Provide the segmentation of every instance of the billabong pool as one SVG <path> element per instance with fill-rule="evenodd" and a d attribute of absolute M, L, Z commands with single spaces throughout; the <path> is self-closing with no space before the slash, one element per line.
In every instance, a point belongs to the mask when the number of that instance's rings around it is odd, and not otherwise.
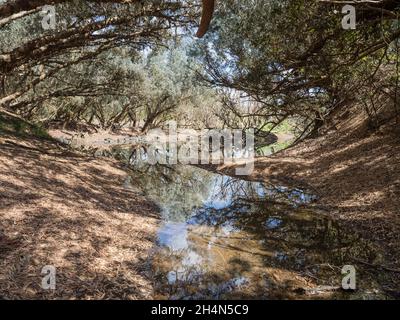
<path fill-rule="evenodd" d="M 370 245 L 351 232 L 343 230 L 328 214 L 309 209 L 307 205 L 316 199 L 313 194 L 301 189 L 243 180 L 211 172 L 192 166 L 167 166 L 157 165 L 131 169 L 131 177 L 160 208 L 161 221 L 157 236 L 157 242 L 151 253 L 149 262 L 151 271 L 149 275 L 154 283 L 155 299 L 246 299 L 351 298 L 354 294 L 341 291 L 341 268 L 352 262 L 353 257 L 368 259 L 376 253 Z M 368 298 L 380 293 L 369 278 L 361 282 L 361 296 Z"/>

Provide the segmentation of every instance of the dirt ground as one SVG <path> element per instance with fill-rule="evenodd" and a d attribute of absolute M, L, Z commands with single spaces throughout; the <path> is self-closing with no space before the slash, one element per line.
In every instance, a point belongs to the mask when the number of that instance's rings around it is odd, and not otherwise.
<path fill-rule="evenodd" d="M 139 189 L 123 187 L 127 176 L 121 164 L 116 161 L 83 156 L 55 147 L 54 142 L 34 139 L 0 135 L 0 299 L 58 299 L 152 299 L 152 284 L 146 273 L 147 269 L 146 258 L 154 243 L 158 219 L 157 208 L 144 197 Z M 249 179 L 303 187 L 312 190 L 319 198 L 312 206 L 329 214 L 346 227 L 374 244 L 379 249 L 380 255 L 375 261 L 353 261 L 354 265 L 369 269 L 374 273 L 384 272 L 386 289 L 395 297 L 400 295 L 400 126 L 392 122 L 372 132 L 362 117 L 352 116 L 346 121 L 342 121 L 336 130 L 316 139 L 310 139 L 271 157 L 259 158 L 255 161 L 255 170 Z M 41 289 L 41 269 L 47 265 L 54 265 L 57 269 L 57 288 L 54 292 Z M 208 169 L 234 175 L 235 166 L 220 166 Z"/>
<path fill-rule="evenodd" d="M 54 142 L 0 135 L 0 299 L 147 299 L 152 297 L 152 285 L 146 274 L 146 259 L 153 244 L 158 221 L 157 208 L 143 197 L 139 189 L 123 187 L 127 175 L 118 162 L 105 159 L 96 159 L 75 154 L 55 147 Z M 42 267 L 48 265 L 56 266 L 56 290 L 42 290 Z"/>
<path fill-rule="evenodd" d="M 327 135 L 314 139 L 309 139 L 288 149 L 269 157 L 256 159 L 254 171 L 249 180 L 269 181 L 279 184 L 301 186 L 311 189 L 319 198 L 313 206 L 323 210 L 337 219 L 344 225 L 380 247 L 382 256 L 379 261 L 356 261 L 354 263 L 368 268 L 385 271 L 394 282 L 390 289 L 396 291 L 400 295 L 400 153 L 400 125 L 394 121 L 383 126 L 377 132 L 369 129 L 367 122 L 361 115 L 357 117 L 357 110 L 353 110 L 353 115 L 341 123 L 335 131 L 330 131 Z M 218 171 L 233 175 L 235 166 L 223 166 L 216 167 Z"/>

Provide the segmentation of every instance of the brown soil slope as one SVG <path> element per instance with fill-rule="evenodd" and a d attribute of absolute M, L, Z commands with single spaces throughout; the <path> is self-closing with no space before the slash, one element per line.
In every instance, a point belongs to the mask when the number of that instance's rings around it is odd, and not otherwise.
<path fill-rule="evenodd" d="M 83 299 L 138 299 L 151 298 L 152 288 L 150 280 L 146 276 L 146 267 L 145 258 L 153 244 L 157 221 L 157 209 L 142 196 L 138 190 L 124 188 L 125 173 L 117 162 L 109 160 L 84 157 L 61 150 L 52 142 L 34 139 L 0 135 L 0 299 L 40 299 L 44 298 Z M 56 267 L 56 290 L 47 291 L 42 289 L 42 268 L 48 264 Z"/>
<path fill-rule="evenodd" d="M 316 139 L 310 139 L 271 157 L 257 159 L 255 165 L 255 171 L 249 178 L 253 180 L 268 180 L 277 183 L 303 185 L 310 187 L 320 197 L 315 206 L 326 211 L 352 229 L 382 248 L 385 264 L 385 269 L 393 269 L 393 276 L 397 278 L 400 274 L 400 141 L 400 126 L 393 122 L 382 127 L 377 131 L 371 131 L 368 127 L 367 122 L 358 111 L 352 111 L 354 115 L 340 124 L 337 131 L 331 132 Z M 229 174 L 235 173 L 232 166 L 222 166 L 217 169 Z M 383 265 L 379 263 L 378 265 L 368 265 L 372 268 Z"/>

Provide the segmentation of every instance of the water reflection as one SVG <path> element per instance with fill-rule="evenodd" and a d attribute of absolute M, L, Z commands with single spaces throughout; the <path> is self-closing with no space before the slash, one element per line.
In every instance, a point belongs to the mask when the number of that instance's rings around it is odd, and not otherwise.
<path fill-rule="evenodd" d="M 320 285 L 336 286 L 341 283 L 341 273 L 338 267 L 348 263 L 351 256 L 362 256 L 368 258 L 374 254 L 367 243 L 359 241 L 357 236 L 345 232 L 333 221 L 325 215 L 308 211 L 303 206 L 315 198 L 312 194 L 296 189 L 262 183 L 245 181 L 212 173 L 193 167 L 150 166 L 135 171 L 134 178 L 146 192 L 162 209 L 163 222 L 158 233 L 158 245 L 152 259 L 155 283 L 156 298 L 167 299 L 292 298 L 304 297 L 306 288 L 313 288 Z"/>

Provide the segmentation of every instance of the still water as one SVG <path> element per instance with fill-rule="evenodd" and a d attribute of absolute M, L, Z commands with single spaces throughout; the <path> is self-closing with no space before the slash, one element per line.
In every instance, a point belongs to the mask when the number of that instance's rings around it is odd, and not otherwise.
<path fill-rule="evenodd" d="M 350 232 L 345 231 L 327 215 L 307 209 L 307 204 L 316 200 L 315 196 L 303 190 L 257 182 L 251 182 L 213 173 L 192 166 L 143 166 L 132 171 L 132 178 L 160 208 L 162 220 L 158 233 L 158 240 L 151 256 L 151 274 L 154 284 L 156 299 L 276 299 L 351 298 L 355 293 L 346 293 L 341 290 L 342 277 L 341 270 L 344 265 L 352 263 L 352 257 L 371 259 L 376 254 L 369 244 Z M 375 284 L 361 274 L 361 287 L 357 294 L 364 298 L 379 294 Z"/>

